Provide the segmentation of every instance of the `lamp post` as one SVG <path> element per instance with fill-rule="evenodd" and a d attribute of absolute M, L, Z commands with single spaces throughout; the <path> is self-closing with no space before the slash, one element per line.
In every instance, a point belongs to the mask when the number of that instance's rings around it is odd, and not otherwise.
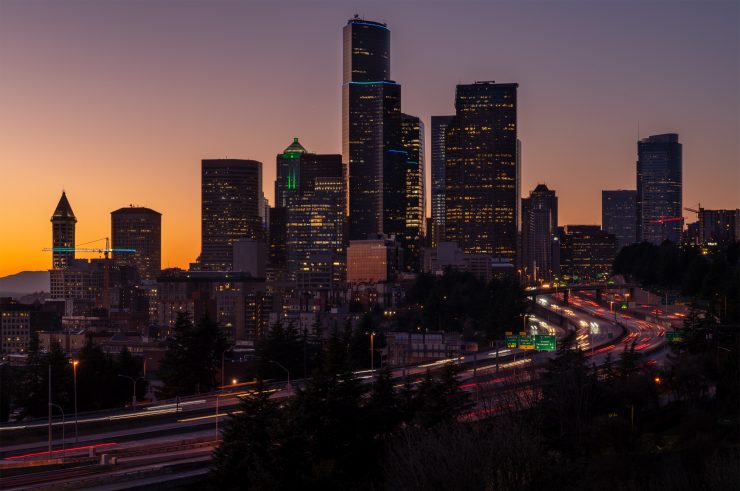
<path fill-rule="evenodd" d="M 78 442 L 78 412 L 77 393 L 76 370 L 80 360 L 72 360 L 71 362 L 73 367 L 74 395 L 74 400 L 75 422 L 75 444 L 79 443 Z"/>
<path fill-rule="evenodd" d="M 288 369 L 284 366 L 278 362 L 274 360 L 269 360 L 269 362 L 278 366 L 286 372 L 287 376 L 287 387 L 289 390 L 290 386 L 290 374 Z"/>
<path fill-rule="evenodd" d="M 65 456 L 65 448 L 66 450 L 65 441 L 65 415 L 63 409 L 60 405 L 52 403 L 49 403 L 49 410 L 51 413 L 51 407 L 55 407 L 59 409 L 62 415 L 62 451 L 63 459 Z M 51 456 L 51 449 L 50 451 L 50 458 Z"/>
<path fill-rule="evenodd" d="M 223 350 L 220 357 L 221 361 L 221 372 L 220 370 L 221 378 L 221 383 L 218 391 L 216 391 L 216 406 L 215 421 L 216 441 L 218 442 L 220 438 L 219 429 L 219 406 L 220 398 L 219 400 L 220 392 L 224 386 L 224 378 L 225 366 L 224 361 L 225 353 L 231 350 L 230 349 Z"/>
<path fill-rule="evenodd" d="M 372 331 L 368 333 L 370 337 L 370 352 L 371 370 L 371 374 L 375 375 L 374 374 L 374 340 L 376 333 Z"/>
<path fill-rule="evenodd" d="M 52 396 L 51 385 L 52 385 L 51 378 L 52 373 L 51 368 L 51 363 L 49 363 L 48 368 L 48 455 L 50 460 L 52 456 L 52 417 L 51 394 Z"/>
<path fill-rule="evenodd" d="M 135 379 L 132 377 L 126 375 L 118 374 L 117 376 L 119 377 L 128 379 L 128 380 L 132 381 L 133 386 L 132 407 L 135 411 L 136 401 L 136 386 L 139 380 L 145 380 L 144 377 L 139 377 Z"/>

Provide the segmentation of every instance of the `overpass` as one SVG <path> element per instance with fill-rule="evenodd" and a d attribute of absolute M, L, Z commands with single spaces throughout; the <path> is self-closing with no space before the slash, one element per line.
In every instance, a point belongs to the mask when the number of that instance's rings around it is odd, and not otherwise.
<path fill-rule="evenodd" d="M 630 298 L 634 298 L 634 289 L 639 285 L 626 283 L 622 284 L 594 283 L 586 284 L 571 284 L 563 286 L 532 287 L 525 289 L 525 295 L 532 298 L 532 301 L 536 301 L 537 296 L 544 295 L 549 295 L 563 293 L 563 302 L 568 305 L 571 291 L 595 291 L 596 302 L 600 301 L 604 292 L 609 291 L 615 292 L 626 291 Z"/>

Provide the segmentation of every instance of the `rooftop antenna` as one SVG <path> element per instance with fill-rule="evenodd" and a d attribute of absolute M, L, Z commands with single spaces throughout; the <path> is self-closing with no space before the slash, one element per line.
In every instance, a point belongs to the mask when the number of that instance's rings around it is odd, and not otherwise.
<path fill-rule="evenodd" d="M 640 133 L 639 122 L 639 118 L 637 121 L 637 139 L 639 143 L 640 137 Z"/>

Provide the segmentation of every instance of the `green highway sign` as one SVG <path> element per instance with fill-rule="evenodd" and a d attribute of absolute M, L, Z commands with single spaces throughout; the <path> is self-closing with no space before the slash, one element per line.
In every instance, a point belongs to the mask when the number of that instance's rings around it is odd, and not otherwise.
<path fill-rule="evenodd" d="M 519 348 L 523 350 L 534 350 L 535 348 L 534 337 L 531 335 L 519 335 L 518 340 Z"/>
<path fill-rule="evenodd" d="M 556 337 L 553 335 L 535 335 L 535 349 L 543 351 L 556 351 Z"/>
<path fill-rule="evenodd" d="M 672 343 L 680 343 L 684 341 L 682 333 L 679 331 L 666 331 L 665 335 L 666 335 L 667 340 Z"/>
<path fill-rule="evenodd" d="M 512 335 L 507 335 L 505 338 L 506 348 L 512 349 L 516 349 L 518 346 L 518 336 Z"/>

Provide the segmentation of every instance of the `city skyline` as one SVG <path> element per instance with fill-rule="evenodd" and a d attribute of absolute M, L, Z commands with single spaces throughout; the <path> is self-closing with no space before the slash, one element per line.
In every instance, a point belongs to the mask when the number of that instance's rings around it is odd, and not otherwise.
<path fill-rule="evenodd" d="M 133 202 L 162 212 L 162 266 L 185 266 L 199 254 L 200 160 L 220 158 L 253 159 L 263 162 L 263 188 L 271 205 L 275 204 L 272 189 L 275 176 L 274 155 L 297 136 L 311 153 L 339 153 L 341 146 L 341 26 L 354 10 L 326 12 L 324 7 L 299 9 L 315 23 L 310 29 L 292 19 L 283 19 L 311 39 L 298 46 L 289 42 L 268 50 L 278 61 L 290 46 L 328 70 L 313 72 L 289 83 L 277 78 L 272 100 L 281 103 L 249 112 L 263 82 L 250 77 L 236 84 L 244 68 L 232 67 L 244 50 L 231 44 L 259 26 L 244 26 L 244 33 L 200 46 L 200 35 L 188 39 L 185 33 L 201 3 L 174 12 L 155 2 L 142 9 L 175 16 L 174 33 L 185 36 L 182 53 L 197 47 L 203 62 L 189 60 L 191 70 L 208 72 L 205 81 L 199 74 L 187 73 L 206 86 L 191 82 L 165 96 L 160 84 L 172 84 L 186 67 L 177 63 L 184 54 L 172 57 L 171 73 L 155 69 L 153 55 L 135 55 L 135 47 L 117 44 L 127 36 L 111 18 L 115 11 L 139 25 L 156 51 L 178 53 L 175 40 L 166 40 L 154 32 L 160 17 L 146 18 L 120 5 L 66 7 L 63 12 L 44 2 L 27 6 L 3 3 L 0 30 L 0 63 L 11 68 L 0 82 L 0 104 L 8 109 L 0 119 L 0 161 L 4 170 L 0 207 L 11 231 L 0 245 L 0 275 L 48 268 L 50 257 L 40 250 L 52 244 L 47 221 L 63 188 L 67 191 L 78 219 L 76 237 L 79 243 L 110 235 L 109 212 Z M 702 96 L 675 101 L 675 94 L 701 90 L 702 74 L 686 71 L 677 88 L 660 85 L 674 82 L 678 61 L 652 61 L 652 76 L 630 81 L 615 94 L 628 98 L 608 113 L 617 81 L 599 84 L 604 75 L 581 69 L 581 78 L 562 80 L 541 57 L 526 58 L 527 45 L 518 57 L 507 55 L 485 67 L 456 66 L 446 50 L 448 70 L 428 87 L 422 81 L 434 75 L 434 67 L 423 67 L 439 46 L 430 42 L 430 34 L 439 32 L 441 4 L 422 15 L 430 24 L 428 33 L 409 20 L 408 6 L 388 6 L 362 10 L 366 18 L 383 19 L 393 31 L 392 54 L 394 78 L 404 86 L 404 112 L 420 116 L 429 136 L 430 115 L 451 114 L 456 84 L 485 80 L 518 83 L 522 148 L 522 193 L 543 182 L 559 193 L 562 223 L 599 223 L 601 190 L 634 187 L 638 119 L 640 136 L 676 132 L 684 145 L 684 206 L 702 205 L 711 208 L 737 208 L 737 139 L 730 136 L 737 131 L 737 73 L 719 76 L 737 61 L 737 32 L 717 11 L 689 15 L 692 5 L 674 5 L 676 21 L 716 25 L 708 40 L 688 51 L 680 48 L 701 32 L 678 29 L 672 50 L 706 69 L 706 82 L 711 80 L 714 98 Z M 63 29 L 75 26 L 69 11 L 84 10 L 85 32 L 62 40 L 64 59 L 91 65 L 72 70 L 53 85 L 33 63 L 37 56 L 49 56 L 54 35 L 71 35 Z M 205 31 L 232 22 L 226 12 L 248 14 L 253 5 L 239 4 L 210 9 Z M 601 128 L 584 118 L 584 108 L 567 107 L 577 94 L 605 120 Z M 95 48 L 80 41 L 97 39 L 120 56 L 121 67 Z M 263 5 L 254 16 L 266 23 L 283 10 Z M 52 11 L 62 16 L 62 22 L 48 31 L 38 31 Z M 562 59 L 572 66 L 598 57 L 581 51 L 580 57 Z M 119 28 L 105 33 L 92 26 L 91 17 L 102 16 L 104 26 Z M 484 32 L 478 20 L 469 21 L 474 36 L 498 37 Z M 67 114 L 69 124 L 62 126 L 67 102 L 84 105 Z M 516 8 L 504 2 L 494 5 L 507 15 L 514 15 Z M 578 41 L 576 34 L 549 47 L 542 52 Z M 555 86 L 563 101 L 542 99 Z M 285 110 L 293 109 L 299 120 L 286 125 Z M 153 69 L 150 75 L 132 72 L 116 73 L 127 68 Z M 25 59 L 11 51 L 22 42 L 28 55 Z M 630 72 L 629 59 L 610 69 Z M 602 42 L 615 32 L 589 33 Z M 535 14 L 522 22 L 526 25 L 544 21 Z M 641 22 L 659 12 L 649 5 Z M 183 113 L 177 102 L 187 101 L 193 106 Z M 91 69 L 97 84 L 82 80 Z M 38 34 L 35 44 L 23 42 L 29 34 Z M 213 88 L 225 88 L 219 99 L 211 94 Z M 654 55 L 672 45 L 664 39 Z M 259 66 L 277 68 L 266 57 Z M 30 144 L 43 134 L 46 145 Z M 27 179 L 34 178 L 30 203 Z M 149 76 L 158 88 L 146 90 Z M 234 72 L 218 72 L 220 66 L 230 66 Z M 217 60 L 207 59 L 209 53 L 219 53 Z M 427 191 L 431 173 L 427 158 Z M 612 54 L 618 59 L 625 54 L 618 49 Z M 147 112 L 154 101 L 157 114 Z M 603 15 L 585 8 L 587 15 Z M 620 17 L 621 27 L 631 24 Z M 9 213 L 21 207 L 25 213 Z"/>

